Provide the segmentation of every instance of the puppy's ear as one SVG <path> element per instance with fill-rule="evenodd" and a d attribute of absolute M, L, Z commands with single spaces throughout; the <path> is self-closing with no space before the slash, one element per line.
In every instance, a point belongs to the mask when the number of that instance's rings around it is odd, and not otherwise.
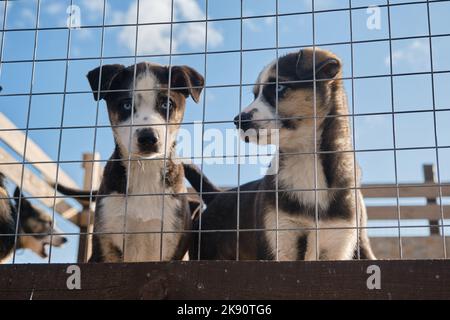
<path fill-rule="evenodd" d="M 300 80 L 310 80 L 314 79 L 314 70 L 315 72 L 315 78 L 318 80 L 333 79 L 337 77 L 341 70 L 342 66 L 341 62 L 337 56 L 332 53 L 328 51 L 316 48 L 314 51 L 311 47 L 300 51 L 298 55 L 297 63 L 296 68 L 297 75 Z"/>
<path fill-rule="evenodd" d="M 25 212 L 25 214 L 27 210 L 24 209 L 27 209 L 30 205 L 31 207 L 31 203 L 27 200 L 25 199 L 24 195 L 19 187 L 16 187 L 14 193 L 14 198 L 16 207 L 18 210 L 19 203 L 19 199 L 20 197 L 21 209 L 21 214 Z"/>
<path fill-rule="evenodd" d="M 187 97 L 190 95 L 195 102 L 198 103 L 200 99 L 200 96 L 204 86 L 204 79 L 202 75 L 192 68 L 188 66 L 172 66 L 171 83 L 171 87 L 175 89 L 177 88 L 181 88 L 179 91 L 183 93 Z"/>
<path fill-rule="evenodd" d="M 87 75 L 88 80 L 92 91 L 93 91 L 94 99 L 97 101 L 101 99 L 104 99 L 107 93 L 103 92 L 110 88 L 111 82 L 114 77 L 122 70 L 126 67 L 120 64 L 113 64 L 111 65 L 105 65 L 96 68 L 90 71 Z M 99 88 L 99 83 L 101 80 L 100 86 Z M 100 92 L 97 91 L 100 89 Z"/>
<path fill-rule="evenodd" d="M 1 171 L 0 174 L 0 187 L 3 187 L 4 189 L 5 183 L 5 176 Z"/>
<path fill-rule="evenodd" d="M 23 193 L 22 195 L 21 191 L 19 187 L 16 187 L 14 193 L 14 198 L 18 199 L 19 197 L 23 197 Z"/>

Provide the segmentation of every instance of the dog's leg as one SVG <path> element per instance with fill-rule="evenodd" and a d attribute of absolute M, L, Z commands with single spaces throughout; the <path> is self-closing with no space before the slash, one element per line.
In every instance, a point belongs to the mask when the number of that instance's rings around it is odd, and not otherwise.
<path fill-rule="evenodd" d="M 108 236 L 102 235 L 98 235 L 95 237 L 92 256 L 89 262 L 105 262 L 114 263 L 123 262 L 123 257 L 122 250 L 115 245 L 113 240 Z"/>
<path fill-rule="evenodd" d="M 295 261 L 299 259 L 299 253 L 298 240 L 302 235 L 302 233 L 298 231 L 278 231 L 278 261 Z"/>
<path fill-rule="evenodd" d="M 270 214 L 266 215 L 265 224 L 265 228 L 271 230 L 265 232 L 267 241 L 273 258 L 275 261 L 278 257 L 278 261 L 294 261 L 299 260 L 299 255 L 300 249 L 298 245 L 298 239 L 305 234 L 301 231 L 293 231 L 298 228 L 298 224 L 287 217 L 284 217 L 282 213 L 279 213 L 278 220 L 278 224 L 277 224 L 275 212 Z"/>
<path fill-rule="evenodd" d="M 318 256 L 316 253 L 317 248 L 316 243 L 316 236 L 315 232 L 309 232 L 307 238 L 307 244 L 305 256 L 305 260 L 308 261 L 314 261 L 318 260 Z"/>
<path fill-rule="evenodd" d="M 357 231 L 355 227 L 352 223 L 346 221 L 334 222 L 322 223 L 317 236 L 316 230 L 309 232 L 307 239 L 307 248 L 305 256 L 305 260 L 311 261 L 320 260 L 351 260 L 356 246 L 357 238 Z M 319 248 L 319 254 L 317 254 L 317 247 Z M 317 246 L 317 239 L 319 241 L 319 245 Z"/>
<path fill-rule="evenodd" d="M 339 230 L 328 230 L 320 233 L 322 237 L 319 238 L 320 252 L 320 260 L 352 260 L 354 250 L 356 246 L 357 236 L 357 231 L 352 229 L 345 229 Z"/>
<path fill-rule="evenodd" d="M 360 254 L 359 258 L 362 259 L 372 260 L 376 260 L 376 256 L 373 252 L 367 232 L 367 212 L 363 197 L 361 192 L 359 192 L 358 198 L 360 202 L 361 209 L 360 214 L 360 236 L 359 234 L 360 240 L 359 244 L 360 248 Z M 356 258 L 358 258 L 358 255 L 356 251 Z"/>

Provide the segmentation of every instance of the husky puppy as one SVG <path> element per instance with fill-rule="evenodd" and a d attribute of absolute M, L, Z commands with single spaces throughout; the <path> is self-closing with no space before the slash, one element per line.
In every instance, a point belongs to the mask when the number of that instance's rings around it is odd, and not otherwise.
<path fill-rule="evenodd" d="M 183 166 L 175 162 L 175 139 L 185 111 L 186 99 L 190 96 L 195 102 L 199 101 L 204 83 L 203 77 L 193 69 L 187 66 L 175 66 L 169 67 L 146 62 L 127 67 L 120 65 L 104 65 L 89 72 L 87 76 L 96 100 L 105 99 L 115 142 L 115 148 L 105 168 L 101 185 L 98 191 L 94 226 L 92 262 L 131 262 L 181 260 L 189 247 L 189 233 L 191 229 L 191 219 L 184 181 Z"/>
<path fill-rule="evenodd" d="M 271 63 L 262 70 L 253 89 L 254 101 L 234 119 L 236 127 L 241 130 L 242 137 L 246 142 L 265 143 L 259 134 L 262 128 L 269 144 L 273 141 L 272 130 L 277 128 L 279 141 L 278 160 L 279 169 L 275 174 L 268 174 L 260 179 L 222 193 L 207 180 L 203 180 L 203 190 L 207 209 L 194 224 L 195 236 L 190 252 L 191 259 L 231 260 L 271 260 L 278 259 L 283 261 L 302 260 L 343 260 L 352 259 L 358 250 L 362 259 L 375 259 L 365 228 L 367 215 L 360 188 L 359 169 L 354 161 L 347 102 L 342 80 L 342 64 L 339 58 L 331 52 L 317 48 L 307 48 L 286 55 Z M 185 165 L 186 176 L 196 190 L 200 192 L 201 173 L 190 165 Z"/>

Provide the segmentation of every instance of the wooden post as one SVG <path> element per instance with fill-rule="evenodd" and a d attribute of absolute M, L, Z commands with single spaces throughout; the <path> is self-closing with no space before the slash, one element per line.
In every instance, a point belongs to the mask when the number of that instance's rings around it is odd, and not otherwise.
<path fill-rule="evenodd" d="M 94 214 L 93 214 L 94 203 L 91 207 L 87 206 L 83 208 L 83 210 L 78 217 L 78 224 L 80 228 L 80 233 L 78 253 L 78 262 L 81 263 L 87 262 L 91 254 L 92 248 L 92 238 Z M 101 167 L 99 162 L 93 160 L 100 160 L 100 153 L 85 153 L 83 156 L 83 162 L 82 166 L 84 170 L 83 189 L 86 190 L 96 190 L 100 184 L 101 178 Z"/>
<path fill-rule="evenodd" d="M 427 184 L 434 184 L 436 183 L 435 174 L 435 166 L 433 165 L 427 165 L 427 164 L 423 166 L 423 167 L 425 182 Z M 429 220 L 430 230 L 430 235 L 438 235 L 440 234 L 439 227 L 439 220 L 432 219 L 434 220 Z M 437 203 L 437 198 L 435 197 L 430 197 L 432 198 L 427 198 L 427 205 L 436 205 Z"/>

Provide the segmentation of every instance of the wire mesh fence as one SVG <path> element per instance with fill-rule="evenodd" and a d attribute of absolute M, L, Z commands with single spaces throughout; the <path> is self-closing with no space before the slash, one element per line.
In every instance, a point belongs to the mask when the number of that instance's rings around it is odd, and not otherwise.
<path fill-rule="evenodd" d="M 338 260 L 374 258 L 366 250 L 373 251 L 376 258 L 447 258 L 450 185 L 449 81 L 450 65 L 446 55 L 450 46 L 450 1 L 398 1 L 190 0 L 80 1 L 20 0 L 0 2 L 0 172 L 6 176 L 2 197 L 5 220 L 0 239 L 6 249 L 1 258 L 10 263 L 41 262 L 109 261 L 136 262 L 187 259 L 258 260 Z M 183 174 L 181 163 L 195 163 L 198 171 L 188 164 Z"/>

